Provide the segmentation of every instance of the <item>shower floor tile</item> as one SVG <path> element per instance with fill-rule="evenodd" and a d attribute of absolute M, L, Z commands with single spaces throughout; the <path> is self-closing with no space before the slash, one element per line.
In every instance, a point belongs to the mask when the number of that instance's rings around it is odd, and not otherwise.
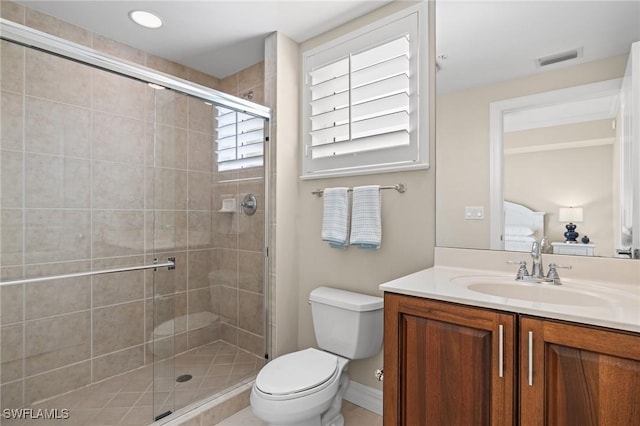
<path fill-rule="evenodd" d="M 12 420 L 2 419 L 2 425 L 13 426 L 36 425 L 88 426 L 129 425 L 139 426 L 152 423 L 154 415 L 168 411 L 176 411 L 194 402 L 213 395 L 250 377 L 255 376 L 264 364 L 263 359 L 222 341 L 218 341 L 178 355 L 173 358 L 150 365 L 42 402 L 27 408 L 32 408 L 34 413 L 39 409 L 69 409 L 69 419 L 49 420 L 36 419 L 28 420 Z M 186 374 L 193 376 L 189 381 L 177 382 L 177 377 Z M 153 382 L 154 368 L 156 380 Z"/>

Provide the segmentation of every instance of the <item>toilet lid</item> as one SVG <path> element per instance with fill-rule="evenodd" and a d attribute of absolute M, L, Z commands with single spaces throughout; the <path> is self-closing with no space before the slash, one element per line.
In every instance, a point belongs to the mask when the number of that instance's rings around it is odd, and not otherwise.
<path fill-rule="evenodd" d="M 256 386 L 262 392 L 274 395 L 286 395 L 301 392 L 315 387 L 329 380 L 334 374 L 338 365 L 338 356 L 312 348 L 307 349 L 281 356 L 266 364 L 259 373 L 256 379 Z"/>

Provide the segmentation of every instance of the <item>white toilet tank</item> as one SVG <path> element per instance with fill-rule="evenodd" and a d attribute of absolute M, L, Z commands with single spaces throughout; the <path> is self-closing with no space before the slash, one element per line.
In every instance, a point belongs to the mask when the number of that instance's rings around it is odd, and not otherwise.
<path fill-rule="evenodd" d="M 383 298 L 327 287 L 318 287 L 310 293 L 309 299 L 312 309 L 312 313 L 315 335 L 320 348 L 352 360 L 371 357 L 378 354 L 381 348 L 383 339 Z"/>

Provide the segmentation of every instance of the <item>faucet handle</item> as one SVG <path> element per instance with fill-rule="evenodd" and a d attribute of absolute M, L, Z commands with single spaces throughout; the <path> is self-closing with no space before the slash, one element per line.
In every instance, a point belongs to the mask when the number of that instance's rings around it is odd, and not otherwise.
<path fill-rule="evenodd" d="M 561 265 L 554 263 L 550 263 L 549 266 L 550 269 L 572 269 L 572 265 L 567 264 L 565 265 Z"/>
<path fill-rule="evenodd" d="M 523 260 L 519 261 L 508 261 L 505 263 L 510 264 L 518 264 L 519 266 L 516 277 L 516 280 L 522 280 L 529 276 L 529 273 L 526 266 L 527 262 Z"/>
<path fill-rule="evenodd" d="M 561 284 L 560 277 L 557 271 L 558 268 L 565 269 L 572 269 L 572 265 L 559 265 L 554 263 L 550 263 L 548 272 L 546 276 L 546 279 L 550 281 L 554 284 L 556 285 L 560 285 Z"/>

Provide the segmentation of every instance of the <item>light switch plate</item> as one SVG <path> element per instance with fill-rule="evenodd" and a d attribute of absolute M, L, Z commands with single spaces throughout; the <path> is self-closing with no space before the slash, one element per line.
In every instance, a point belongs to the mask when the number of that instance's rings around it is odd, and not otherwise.
<path fill-rule="evenodd" d="M 484 218 L 484 207 L 482 206 L 466 206 L 465 209 L 465 219 L 468 220 L 483 220 Z"/>

